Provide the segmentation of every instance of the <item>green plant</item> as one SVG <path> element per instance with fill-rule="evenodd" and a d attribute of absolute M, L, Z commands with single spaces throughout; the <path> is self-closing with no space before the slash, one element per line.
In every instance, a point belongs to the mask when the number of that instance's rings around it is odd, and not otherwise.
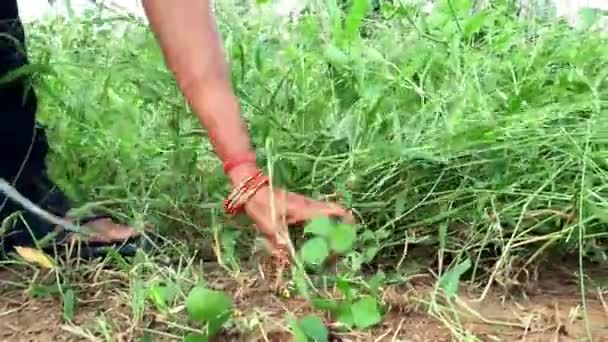
<path fill-rule="evenodd" d="M 338 322 L 349 328 L 366 329 L 379 323 L 382 317 L 381 311 L 378 305 L 378 289 L 385 276 L 380 272 L 370 279 L 366 289 L 349 280 L 347 274 L 335 276 L 335 282 L 343 297 L 339 299 L 326 297 L 319 294 L 309 295 L 308 287 L 302 276 L 297 277 L 297 273 L 303 274 L 305 269 L 298 269 L 296 273 L 296 283 L 300 284 L 299 289 L 306 294 L 312 305 L 317 309 L 329 311 Z M 304 229 L 305 234 L 313 235 L 301 246 L 300 253 L 304 262 L 313 266 L 320 266 L 332 252 L 342 256 L 349 255 L 356 241 L 356 234 L 355 227 L 349 224 L 333 222 L 329 217 L 319 217 L 307 224 Z M 307 336 L 311 337 L 301 325 L 301 322 L 298 326 L 300 330 L 293 328 L 296 338 L 301 331 Z M 313 319 L 309 317 L 306 322 L 316 327 L 311 321 Z M 327 277 L 323 273 L 321 277 Z M 318 322 L 318 318 L 313 321 Z"/>

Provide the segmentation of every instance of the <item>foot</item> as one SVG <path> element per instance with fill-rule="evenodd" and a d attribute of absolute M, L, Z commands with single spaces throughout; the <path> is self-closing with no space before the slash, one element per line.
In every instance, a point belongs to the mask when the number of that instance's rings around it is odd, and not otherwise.
<path fill-rule="evenodd" d="M 90 243 L 105 244 L 119 244 L 133 238 L 141 236 L 142 235 L 133 228 L 126 225 L 115 223 L 111 218 L 101 217 L 100 218 L 91 220 L 84 224 L 83 226 L 91 230 L 92 235 L 85 240 Z M 70 233 L 66 236 L 66 240 L 70 242 L 80 241 L 83 237 L 76 233 Z"/>
<path fill-rule="evenodd" d="M 139 249 L 145 248 L 146 241 L 141 233 L 137 231 L 133 228 L 122 224 L 116 223 L 109 217 L 105 216 L 93 216 L 80 221 L 80 225 L 87 228 L 92 235 L 82 236 L 84 235 L 72 232 L 63 232 L 66 234 L 57 240 L 59 245 L 64 247 L 59 248 L 58 252 L 69 254 L 64 256 L 72 256 L 73 252 L 77 252 L 80 259 L 94 259 L 106 256 L 110 249 L 115 249 L 121 256 L 134 256 Z M 62 231 L 60 227 L 58 231 L 61 237 Z"/>

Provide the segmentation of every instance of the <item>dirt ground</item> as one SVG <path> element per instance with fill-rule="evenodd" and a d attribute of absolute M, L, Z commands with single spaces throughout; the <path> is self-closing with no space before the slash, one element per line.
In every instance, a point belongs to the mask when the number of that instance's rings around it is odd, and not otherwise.
<path fill-rule="evenodd" d="M 429 311 L 429 305 L 424 305 L 424 298 L 428 299 L 432 291 L 427 285 L 420 284 L 384 289 L 384 301 L 391 306 L 383 324 L 372 331 L 334 334 L 335 341 L 453 341 L 473 336 L 482 341 L 582 341 L 590 331 L 595 341 L 608 341 L 608 306 L 604 300 L 608 293 L 592 288 L 587 295 L 586 310 L 582 306 L 579 287 L 567 277 L 556 273 L 553 277 L 542 281 L 524 295 L 506 298 L 495 292 L 488 293 L 482 301 L 478 301 L 481 291 L 461 290 L 461 298 L 453 309 L 444 308 Z M 141 319 L 134 319 L 128 287 L 128 281 L 117 275 L 99 280 L 79 294 L 79 300 L 73 321 L 69 323 L 62 319 L 63 311 L 61 303 L 57 296 L 33 297 L 31 284 L 24 287 L 23 279 L 42 276 L 34 272 L 4 268 L 0 273 L 0 341 L 140 341 L 142 333 L 147 332 L 152 341 L 179 341 L 184 327 L 149 309 Z M 291 341 L 285 319 L 288 314 L 299 315 L 311 311 L 303 300 L 281 297 L 261 280 L 259 274 L 254 272 L 227 279 L 218 277 L 213 286 L 230 292 L 240 313 L 232 330 L 249 330 L 247 334 L 239 336 L 235 334 L 222 337 L 226 341 Z"/>

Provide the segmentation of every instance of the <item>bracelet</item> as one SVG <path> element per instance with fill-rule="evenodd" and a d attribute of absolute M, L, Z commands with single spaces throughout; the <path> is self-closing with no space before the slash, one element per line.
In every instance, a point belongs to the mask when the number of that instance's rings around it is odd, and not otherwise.
<path fill-rule="evenodd" d="M 226 160 L 223 164 L 223 168 L 224 174 L 228 174 L 230 171 L 239 166 L 246 163 L 251 163 L 255 164 L 256 160 L 256 154 L 253 152 L 248 152 L 248 153 L 236 156 L 235 158 L 230 159 Z"/>
<path fill-rule="evenodd" d="M 269 183 L 269 179 L 263 175 L 262 171 L 258 171 L 256 174 L 247 178 L 233 190 L 225 200 L 224 205 L 225 212 L 230 215 L 234 215 L 242 211 L 246 203 L 260 188 Z"/>

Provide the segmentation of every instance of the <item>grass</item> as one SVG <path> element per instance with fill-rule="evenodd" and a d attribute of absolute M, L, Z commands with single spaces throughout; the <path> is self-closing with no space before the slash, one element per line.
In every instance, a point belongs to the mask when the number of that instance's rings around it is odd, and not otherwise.
<path fill-rule="evenodd" d="M 406 5 L 385 5 L 381 13 L 362 17 L 365 9 L 360 1 L 343 13 L 334 2 L 312 2 L 319 15 L 305 15 L 296 22 L 286 22 L 268 14 L 268 7 L 251 5 L 244 16 L 242 7 L 227 3 L 217 10 L 225 45 L 232 64 L 232 80 L 263 164 L 271 168 L 276 183 L 314 197 L 338 200 L 353 208 L 361 224 L 355 252 L 348 257 L 349 280 L 382 268 L 388 276 L 382 284 L 404 285 L 412 274 L 431 273 L 437 292 L 421 301 L 431 315 L 450 328 L 450 334 L 460 340 L 476 340 L 458 316 L 457 284 L 460 279 L 481 290 L 482 300 L 496 287 L 511 291 L 541 276 L 547 265 L 574 260 L 584 310 L 587 300 L 586 268 L 596 265 L 605 266 L 608 211 L 607 144 L 608 48 L 605 37 L 597 33 L 569 28 L 564 22 L 519 21 L 508 1 L 497 1 L 492 8 L 470 15 L 465 1 L 443 2 L 430 15 Z M 228 186 L 204 133 L 182 98 L 148 29 L 132 19 L 93 15 L 66 23 L 56 19 L 29 26 L 29 47 L 42 103 L 40 117 L 47 128 L 54 149 L 50 163 L 53 176 L 78 203 L 91 203 L 113 209 L 138 227 L 149 222 L 167 239 L 153 255 L 122 266 L 130 285 L 126 287 L 134 321 L 141 321 L 148 307 L 145 298 L 150 285 L 159 278 L 177 283 L 181 298 L 202 276 L 194 266 L 214 243 L 229 274 L 250 271 L 239 264 L 237 251 L 251 250 L 252 232 L 237 229 L 245 224 L 224 219 L 220 205 Z M 192 328 L 172 322 L 172 334 L 180 334 Z"/>

